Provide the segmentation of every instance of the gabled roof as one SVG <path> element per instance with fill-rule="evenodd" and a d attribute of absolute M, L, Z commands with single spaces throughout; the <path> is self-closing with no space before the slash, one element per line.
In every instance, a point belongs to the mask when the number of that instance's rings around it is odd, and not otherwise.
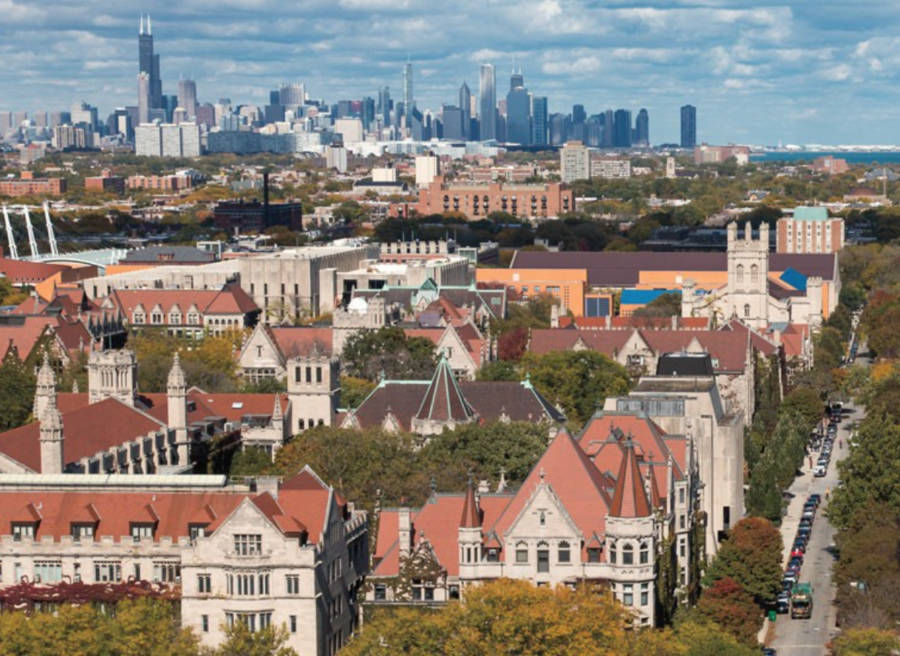
<path fill-rule="evenodd" d="M 495 524 L 491 528 L 503 538 L 526 506 L 538 485 L 545 483 L 550 486 L 585 538 L 594 533 L 601 535 L 605 532 L 605 517 L 611 503 L 603 477 L 569 433 L 563 428 L 557 434 Z"/>
<path fill-rule="evenodd" d="M 645 490 L 633 443 L 629 438 L 621 446 L 624 454 L 616 480 L 616 486 L 609 512 L 610 516 L 627 518 L 646 517 L 651 515 L 651 509 Z"/>
<path fill-rule="evenodd" d="M 176 306 L 186 313 L 193 304 L 203 314 L 245 314 L 260 310 L 251 298 L 237 285 L 227 285 L 220 290 L 160 289 L 140 289 L 136 290 L 120 289 L 112 290 L 108 298 L 130 321 L 136 309 L 159 308 L 166 316 Z"/>
<path fill-rule="evenodd" d="M 333 327 L 277 326 L 265 326 L 262 330 L 266 330 L 270 338 L 285 360 L 298 356 L 307 356 L 315 350 L 324 355 L 331 355 L 333 351 Z"/>
<path fill-rule="evenodd" d="M 440 422 L 451 422 L 462 423 L 470 421 L 475 417 L 475 413 L 463 395 L 446 358 L 442 356 L 440 359 L 431 382 L 423 398 L 416 414 L 416 419 Z"/>

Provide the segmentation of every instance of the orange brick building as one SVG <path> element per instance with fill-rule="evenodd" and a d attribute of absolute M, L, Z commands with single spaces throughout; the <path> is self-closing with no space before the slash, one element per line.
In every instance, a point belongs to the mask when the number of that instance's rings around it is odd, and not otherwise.
<path fill-rule="evenodd" d="M 20 179 L 4 179 L 0 180 L 0 195 L 11 196 L 44 195 L 60 195 L 66 192 L 67 187 L 65 178 L 34 178 L 32 172 L 28 171 L 23 171 Z"/>
<path fill-rule="evenodd" d="M 431 184 L 421 189 L 416 210 L 423 215 L 458 212 L 473 220 L 480 219 L 496 211 L 508 212 L 514 216 L 533 219 L 557 217 L 561 214 L 575 211 L 575 197 L 573 191 L 556 182 L 537 184 L 505 184 L 501 183 L 481 184 L 469 182 L 447 182 L 443 176 L 435 176 Z"/>

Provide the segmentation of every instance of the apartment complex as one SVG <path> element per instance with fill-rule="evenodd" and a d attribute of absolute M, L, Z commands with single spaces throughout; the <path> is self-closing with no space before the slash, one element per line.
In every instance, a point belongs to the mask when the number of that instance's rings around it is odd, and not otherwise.
<path fill-rule="evenodd" d="M 591 178 L 591 158 L 589 149 L 580 141 L 567 141 L 560 150 L 560 169 L 561 179 L 563 183 L 570 183 L 576 180 L 582 180 Z"/>
<path fill-rule="evenodd" d="M 67 184 L 65 178 L 35 178 L 32 171 L 22 171 L 20 179 L 0 179 L 0 196 L 25 196 L 32 195 L 41 196 L 45 195 L 56 196 L 64 194 L 67 190 Z"/>
<path fill-rule="evenodd" d="M 809 207 L 801 206 L 795 208 L 792 217 L 784 217 L 778 220 L 776 230 L 776 252 L 781 253 L 835 253 L 843 249 L 845 238 L 845 226 L 843 218 L 837 217 L 829 218 L 827 209 L 823 207 Z"/>
<path fill-rule="evenodd" d="M 458 212 L 473 220 L 486 217 L 493 212 L 505 212 L 518 217 L 534 219 L 558 217 L 575 209 L 574 191 L 563 187 L 562 183 L 516 184 L 495 183 L 483 185 L 461 182 L 451 182 L 439 175 L 434 177 L 431 184 L 419 190 L 417 209 L 420 215 L 441 214 L 447 212 Z"/>

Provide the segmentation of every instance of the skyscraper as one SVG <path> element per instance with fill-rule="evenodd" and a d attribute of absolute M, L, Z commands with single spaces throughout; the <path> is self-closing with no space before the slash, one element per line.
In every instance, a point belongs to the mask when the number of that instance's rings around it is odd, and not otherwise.
<path fill-rule="evenodd" d="M 524 85 L 524 79 L 521 71 L 512 73 L 510 81 L 510 88 L 506 100 L 507 117 L 506 132 L 506 141 L 528 146 L 531 142 L 531 102 L 530 95 Z"/>
<path fill-rule="evenodd" d="M 178 106 L 182 107 L 186 112 L 191 121 L 196 117 L 197 99 L 196 84 L 193 80 L 187 79 L 178 80 L 178 92 L 177 97 Z"/>
<path fill-rule="evenodd" d="M 496 90 L 495 70 L 493 64 L 482 64 L 480 72 L 480 87 L 479 91 L 480 101 L 480 137 L 481 141 L 496 139 L 497 131 Z"/>
<path fill-rule="evenodd" d="M 461 138 L 468 139 L 471 137 L 471 93 L 469 88 L 464 81 L 459 90 L 459 108 L 462 114 L 461 118 L 462 128 L 462 133 Z"/>
<path fill-rule="evenodd" d="M 404 110 L 407 115 L 411 113 L 414 106 L 413 87 L 413 74 L 411 62 L 407 62 L 404 66 L 403 75 Z M 406 125 L 410 125 L 408 121 Z"/>
<path fill-rule="evenodd" d="M 649 146 L 649 115 L 646 109 L 642 108 L 638 113 L 635 124 L 635 135 L 634 144 L 641 146 Z"/>
<path fill-rule="evenodd" d="M 279 91 L 281 105 L 283 105 L 296 107 L 304 104 L 305 100 L 305 89 L 303 84 L 293 83 L 289 84 L 284 84 Z"/>
<path fill-rule="evenodd" d="M 614 115 L 613 146 L 617 148 L 626 148 L 631 146 L 631 112 L 624 109 L 617 109 Z"/>
<path fill-rule="evenodd" d="M 150 78 L 148 72 L 142 71 L 137 75 L 138 91 L 138 124 L 145 124 L 149 122 L 150 114 Z"/>
<path fill-rule="evenodd" d="M 533 97 L 532 102 L 532 144 L 537 145 L 548 145 L 548 100 L 546 96 L 542 97 Z"/>
<path fill-rule="evenodd" d="M 681 115 L 681 147 L 686 148 L 692 148 L 696 146 L 697 142 L 696 107 L 691 105 L 686 105 L 681 107 L 680 111 Z"/>
<path fill-rule="evenodd" d="M 389 127 L 391 123 L 390 117 L 391 107 L 391 101 L 390 90 L 387 85 L 379 90 L 378 97 L 378 113 L 382 120 L 383 127 Z"/>
<path fill-rule="evenodd" d="M 154 54 L 154 50 L 151 21 L 150 16 L 141 15 L 140 19 L 139 34 L 139 72 L 147 73 L 148 77 L 149 92 L 148 96 L 150 108 L 158 108 L 162 106 L 162 88 L 160 76 L 159 56 Z"/>

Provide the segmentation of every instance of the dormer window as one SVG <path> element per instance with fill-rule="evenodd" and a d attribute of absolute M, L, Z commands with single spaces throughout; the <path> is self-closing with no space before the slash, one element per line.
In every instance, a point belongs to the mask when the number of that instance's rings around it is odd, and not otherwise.
<path fill-rule="evenodd" d="M 201 537 L 205 537 L 206 533 L 205 532 L 207 524 L 190 524 L 188 530 L 190 539 L 192 542 Z"/>
<path fill-rule="evenodd" d="M 145 538 L 153 539 L 154 529 L 154 524 L 148 523 L 130 523 L 130 534 L 134 541 L 137 542 Z"/>
<path fill-rule="evenodd" d="M 88 523 L 72 523 L 70 527 L 71 534 L 74 542 L 79 542 L 83 540 L 88 541 L 93 540 L 95 533 L 95 525 Z"/>
<path fill-rule="evenodd" d="M 21 541 L 24 539 L 34 539 L 36 531 L 36 522 L 14 522 L 12 525 L 12 533 L 14 541 Z"/>

